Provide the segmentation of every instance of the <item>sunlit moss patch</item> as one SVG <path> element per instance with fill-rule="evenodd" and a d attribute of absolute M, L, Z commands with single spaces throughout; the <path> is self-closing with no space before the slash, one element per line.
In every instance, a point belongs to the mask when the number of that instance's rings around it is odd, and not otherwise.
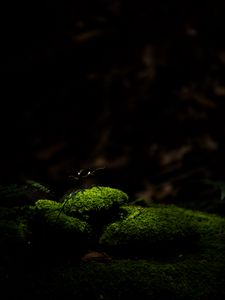
<path fill-rule="evenodd" d="M 100 244 L 112 250 L 119 252 L 125 252 L 125 254 L 136 253 L 156 252 L 160 250 L 180 249 L 182 247 L 191 247 L 199 241 L 199 234 L 197 225 L 193 218 L 187 214 L 184 209 L 173 206 L 154 206 L 147 208 L 131 206 L 124 206 L 123 209 L 124 218 L 108 225 L 100 238 Z"/>
<path fill-rule="evenodd" d="M 117 209 L 128 202 L 128 195 L 122 191 L 114 188 L 98 186 L 99 187 L 94 187 L 80 191 L 68 194 L 64 201 L 63 206 L 64 206 L 63 211 L 68 215 L 84 217 L 93 219 L 97 222 L 99 217 L 103 217 L 108 218 L 110 213 L 112 215 L 117 213 Z"/>
<path fill-rule="evenodd" d="M 49 200 L 38 200 L 35 204 L 35 210 L 34 217 L 32 221 L 32 229 L 34 233 L 36 241 L 44 247 L 51 245 L 52 249 L 54 246 L 56 249 L 60 248 L 70 247 L 77 244 L 77 245 L 82 241 L 84 242 L 90 239 L 93 235 L 93 231 L 90 225 L 86 222 L 75 217 L 69 216 L 62 212 L 62 205 L 61 203 Z"/>

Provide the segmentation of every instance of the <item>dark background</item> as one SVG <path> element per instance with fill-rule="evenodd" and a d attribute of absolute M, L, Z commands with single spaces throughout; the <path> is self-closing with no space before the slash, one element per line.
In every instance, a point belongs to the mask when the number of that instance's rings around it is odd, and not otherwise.
<path fill-rule="evenodd" d="M 7 2 L 1 9 L 1 87 L 0 126 L 1 130 L 0 179 L 2 184 L 21 182 L 28 179 L 36 180 L 48 185 L 59 194 L 75 184 L 68 178 L 81 168 L 106 166 L 89 182 L 121 188 L 133 198 L 144 197 L 147 201 L 169 202 L 178 201 L 180 190 L 192 180 L 210 179 L 223 181 L 225 177 L 225 124 L 224 120 L 225 94 L 225 1 L 165 1 L 81 0 L 58 3 L 46 1 L 33 1 L 29 4 Z M 186 200 L 192 198 L 196 189 L 185 189 Z"/>

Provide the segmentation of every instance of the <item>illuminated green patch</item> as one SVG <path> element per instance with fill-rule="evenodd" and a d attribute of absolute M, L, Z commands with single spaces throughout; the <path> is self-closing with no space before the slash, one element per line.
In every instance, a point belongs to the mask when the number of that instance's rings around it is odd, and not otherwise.
<path fill-rule="evenodd" d="M 53 248 L 54 247 L 59 248 L 68 246 L 69 247 L 81 241 L 86 241 L 92 238 L 93 234 L 93 231 L 90 225 L 86 222 L 75 217 L 69 216 L 61 211 L 62 204 L 55 201 L 47 200 L 38 200 L 35 205 L 35 212 L 34 217 L 32 221 L 32 229 L 35 235 L 35 239 L 44 246 L 51 244 Z"/>
<path fill-rule="evenodd" d="M 44 199 L 46 200 L 40 200 L 36 201 L 35 206 L 37 209 L 42 210 L 47 210 L 45 211 L 51 210 L 52 212 L 52 210 L 56 211 L 57 210 L 59 211 L 61 208 L 62 204 L 58 202 L 50 200 Z"/>
<path fill-rule="evenodd" d="M 199 239 L 199 234 L 197 225 L 192 216 L 187 214 L 185 210 L 171 205 L 172 206 L 154 206 L 147 208 L 131 206 L 124 206 L 122 212 L 125 216 L 123 218 L 107 226 L 100 239 L 100 244 L 104 247 L 117 252 L 124 252 L 129 255 L 130 253 L 137 254 L 149 252 L 156 252 L 160 250 L 167 249 L 167 250 L 190 246 L 197 243 Z"/>
<path fill-rule="evenodd" d="M 63 210 L 65 214 L 74 216 L 78 216 L 89 219 L 90 218 L 95 219 L 97 222 L 99 216 L 105 216 L 105 217 L 109 216 L 107 213 L 113 214 L 117 212 L 118 208 L 128 202 L 128 198 L 127 194 L 122 191 L 113 188 L 107 187 L 97 186 L 99 187 L 94 187 L 80 191 L 69 194 L 64 201 L 63 206 L 64 206 Z"/>

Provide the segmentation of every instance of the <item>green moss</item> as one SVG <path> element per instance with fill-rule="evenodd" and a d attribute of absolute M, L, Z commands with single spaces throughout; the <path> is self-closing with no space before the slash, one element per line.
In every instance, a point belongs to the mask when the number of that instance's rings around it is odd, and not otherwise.
<path fill-rule="evenodd" d="M 36 211 L 38 218 L 39 216 L 38 220 L 46 225 L 51 226 L 56 230 L 57 228 L 65 231 L 78 232 L 83 232 L 88 231 L 89 225 L 85 222 L 77 218 L 72 217 L 67 215 L 62 212 L 61 213 L 62 205 L 62 204 L 58 202 L 50 200 L 38 200 L 35 204 Z"/>
<path fill-rule="evenodd" d="M 124 206 L 123 211 L 124 217 L 120 220 L 108 225 L 100 238 L 100 243 L 102 246 L 117 252 L 125 252 L 126 256 L 131 253 L 136 254 L 153 252 L 157 252 L 166 248 L 173 251 L 182 247 L 191 247 L 199 240 L 199 234 L 197 226 L 192 217 L 188 215 L 184 209 L 173 206 L 154 206 L 147 208 L 131 206 Z"/>
<path fill-rule="evenodd" d="M 21 298 L 42 299 L 61 299 L 66 296 L 67 299 L 74 299 L 78 300 L 91 299 L 121 300 L 124 299 L 162 300 L 166 299 L 175 300 L 220 300 L 225 299 L 224 280 L 224 273 L 225 269 L 224 265 L 214 264 L 213 260 L 209 261 L 202 261 L 196 257 L 195 259 L 173 263 L 141 260 L 137 261 L 127 260 L 116 260 L 111 263 L 87 263 L 60 265 L 55 266 L 55 268 L 43 268 L 36 276 L 32 273 L 18 277 L 17 284 L 23 286 L 25 281 L 26 287 L 33 286 L 29 289 L 19 290 Z M 10 295 L 12 289 L 9 289 L 6 294 Z M 13 297 L 8 298 L 13 300 Z M 36 268 L 33 272 L 37 271 Z"/>
<path fill-rule="evenodd" d="M 1 251 L 6 251 L 12 253 L 16 253 L 16 251 L 23 250 L 29 246 L 30 239 L 31 235 L 29 228 L 27 219 L 24 217 L 23 212 L 26 211 L 19 208 L 1 208 L 0 211 L 0 247 Z"/>
<path fill-rule="evenodd" d="M 46 249 L 50 247 L 59 250 L 63 248 L 77 246 L 82 242 L 84 243 L 92 239 L 94 235 L 93 230 L 90 225 L 86 222 L 79 219 L 75 217 L 69 216 L 65 214 L 61 211 L 62 207 L 62 204 L 55 201 L 47 200 L 38 200 L 35 204 L 35 216 L 32 222 L 32 230 L 34 233 L 36 242 L 42 247 Z"/>
<path fill-rule="evenodd" d="M 198 231 L 200 235 L 201 239 L 200 243 L 201 247 L 202 253 L 204 253 L 204 259 L 208 259 L 208 256 L 211 257 L 211 253 L 214 251 L 216 252 L 216 256 L 224 256 L 225 244 L 225 219 L 214 214 L 209 214 L 202 212 L 190 210 L 185 210 L 186 214 L 194 221 L 198 228 Z"/>
<path fill-rule="evenodd" d="M 51 226 L 55 228 L 59 228 L 63 231 L 67 232 L 82 233 L 87 233 L 91 231 L 91 229 L 87 222 L 81 220 L 77 218 L 69 216 L 62 212 L 61 213 L 62 204 L 55 201 L 47 200 L 38 200 L 35 204 L 35 206 L 37 210 L 37 214 L 42 217 L 42 221 L 47 225 Z"/>
<path fill-rule="evenodd" d="M 87 298 L 92 299 L 116 300 L 127 299 L 159 300 L 163 299 L 180 300 L 218 300 L 225 299 L 225 219 L 214 215 L 179 208 L 171 205 L 167 206 L 154 205 L 149 208 L 123 206 L 121 219 L 106 226 L 105 231 L 101 239 L 102 245 L 109 247 L 115 247 L 124 246 L 121 232 L 129 247 L 139 251 L 146 247 L 150 252 L 151 246 L 157 248 L 161 241 L 165 239 L 174 245 L 174 257 L 167 257 L 168 246 L 163 248 L 159 256 L 150 256 L 143 259 L 134 260 L 127 256 L 126 259 L 116 259 L 114 255 L 112 261 L 106 263 L 74 261 L 69 260 L 63 263 L 58 258 L 53 260 L 54 264 L 50 266 L 48 259 L 42 262 L 42 257 L 46 257 L 46 246 L 44 242 L 44 256 L 38 250 L 33 258 L 34 262 L 39 258 L 39 262 L 26 269 L 4 266 L 2 258 L 1 271 L 1 286 L 5 289 L 8 298 L 13 299 L 13 292 L 11 286 L 16 287 L 18 298 L 47 299 L 60 299 L 64 298 L 82 300 Z M 58 248 L 65 248 L 67 254 L 70 250 L 70 244 L 62 242 L 68 231 L 70 239 L 77 241 L 74 237 L 74 217 L 66 216 L 63 211 L 56 223 L 55 218 L 58 214 L 58 208 L 51 209 L 51 205 L 46 209 L 50 203 L 43 199 L 34 210 L 37 214 L 37 221 L 43 220 L 42 232 L 38 222 L 40 237 L 46 236 L 45 242 L 51 242 L 54 235 L 54 246 L 51 250 L 51 254 L 56 252 Z M 198 251 L 193 251 L 179 247 L 179 243 L 194 243 L 198 238 Z M 4 211 L 1 215 L 8 222 L 16 215 L 14 211 L 12 213 Z M 86 230 L 84 221 L 84 228 L 79 229 L 82 233 Z M 14 223 L 8 223 L 9 227 L 14 227 Z M 115 238 L 114 242 L 110 242 L 110 237 Z M 8 264 L 15 263 L 9 258 Z M 19 231 L 23 233 L 24 228 L 20 227 Z M 151 243 L 147 242 L 150 233 Z M 132 235 L 132 231 L 136 232 L 136 237 Z M 72 258 L 74 254 L 74 247 L 72 247 Z M 142 247 L 134 248 L 141 243 Z M 179 252 L 175 252 L 178 245 Z M 48 228 L 52 229 L 48 233 Z M 128 239 L 124 234 L 128 234 Z"/>
<path fill-rule="evenodd" d="M 45 220 L 46 224 L 53 226 L 56 230 L 56 228 L 60 228 L 62 231 L 76 233 L 88 233 L 90 230 L 91 232 L 90 226 L 88 223 L 77 218 L 65 215 L 66 214 L 62 213 L 59 215 L 58 216 L 58 212 L 51 211 L 48 215 L 45 215 Z"/>
<path fill-rule="evenodd" d="M 69 194 L 63 203 L 64 207 L 63 211 L 68 215 L 77 216 L 88 219 L 89 220 L 99 221 L 102 216 L 105 221 L 110 221 L 110 216 L 116 215 L 119 207 L 124 204 L 128 202 L 128 198 L 127 194 L 117 189 L 106 187 L 98 186 L 100 187 L 94 187 L 73 193 Z"/>
<path fill-rule="evenodd" d="M 61 208 L 62 204 L 58 202 L 50 200 L 44 199 L 46 200 L 39 199 L 41 200 L 36 201 L 35 203 L 35 207 L 40 210 L 44 210 L 48 211 L 49 210 L 54 211 L 52 210 L 56 211 L 59 211 Z"/>
<path fill-rule="evenodd" d="M 64 203 L 48 200 L 39 200 L 35 203 L 36 213 L 35 221 L 33 223 L 33 229 L 40 240 L 40 232 L 44 240 L 42 239 L 42 243 L 47 243 L 46 240 L 51 240 L 52 245 L 58 242 L 62 243 L 61 238 L 65 244 L 65 236 L 69 245 L 72 245 L 74 240 L 79 240 L 81 237 L 92 241 L 97 239 L 98 233 L 104 223 L 110 222 L 111 217 L 116 217 L 120 206 L 128 201 L 128 196 L 123 192 L 119 190 L 107 187 L 93 187 L 93 188 L 69 194 L 64 201 Z"/>
<path fill-rule="evenodd" d="M 71 266 L 66 269 L 61 269 L 61 275 L 64 271 L 64 280 L 66 283 L 66 290 L 61 291 L 73 296 L 77 299 L 85 299 L 85 297 L 92 299 L 143 299 L 160 300 L 164 299 L 181 300 L 192 300 L 215 299 L 219 300 L 224 299 L 225 294 L 224 285 L 224 274 L 225 268 L 222 261 L 219 263 L 214 263 L 212 257 L 210 261 L 203 261 L 196 256 L 195 258 L 174 262 L 176 263 L 140 260 L 139 261 L 125 260 L 116 260 L 109 264 L 93 263 L 76 266 Z M 60 274 L 60 270 L 56 273 Z"/>
<path fill-rule="evenodd" d="M 216 216 L 178 208 L 174 206 L 154 206 L 146 211 L 141 208 L 129 207 L 124 207 L 124 220 L 118 221 L 118 223 L 124 222 L 132 219 L 137 221 L 145 212 L 147 215 L 151 212 L 153 216 L 150 222 L 156 222 L 154 230 L 160 222 L 161 216 L 165 225 L 170 226 L 170 221 L 177 221 L 177 227 L 182 219 L 194 224 L 193 229 L 198 231 L 200 236 L 199 243 L 199 251 L 193 252 L 182 250 L 173 258 L 167 257 L 167 259 L 152 257 L 144 260 L 142 259 L 137 260 L 125 259 L 122 260 L 114 259 L 109 263 L 84 263 L 56 268 L 54 274 L 46 275 L 48 279 L 48 287 L 50 282 L 56 289 L 52 288 L 50 292 L 44 285 L 42 286 L 44 295 L 48 298 L 52 295 L 52 290 L 55 297 L 60 290 L 61 295 L 68 294 L 71 298 L 75 298 L 80 300 L 85 298 L 114 300 L 125 299 L 144 299 L 159 300 L 163 299 L 184 300 L 218 300 L 225 299 L 225 244 L 224 240 L 225 226 L 225 219 Z M 60 287 L 55 284 L 63 278 Z M 172 214 L 172 218 L 165 221 L 168 216 Z M 165 257 L 168 249 L 166 247 L 164 251 Z"/>
<path fill-rule="evenodd" d="M 26 223 L 18 220 L 12 221 L 1 220 L 0 225 L 0 230 L 1 234 L 0 241 L 0 246 L 1 250 L 5 248 L 5 249 L 9 249 L 11 247 L 20 247 L 25 245 L 27 240 L 30 233 L 29 231 Z"/>

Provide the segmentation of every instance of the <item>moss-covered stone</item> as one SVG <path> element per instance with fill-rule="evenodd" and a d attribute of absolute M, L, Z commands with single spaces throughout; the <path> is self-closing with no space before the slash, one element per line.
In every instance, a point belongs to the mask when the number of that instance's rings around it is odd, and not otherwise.
<path fill-rule="evenodd" d="M 53 211 L 59 211 L 61 209 L 62 205 L 61 203 L 54 201 L 46 199 L 44 200 L 41 199 L 35 202 L 35 207 L 40 210 L 47 211 L 51 210 L 51 211 L 55 210 Z"/>
<path fill-rule="evenodd" d="M 64 213 L 68 215 L 77 216 L 88 220 L 91 222 L 108 222 L 112 219 L 109 218 L 117 215 L 119 207 L 123 205 L 128 202 L 128 198 L 127 194 L 120 190 L 108 187 L 98 186 L 87 189 L 69 194 L 64 201 L 63 205 L 63 209 Z"/>
<path fill-rule="evenodd" d="M 100 244 L 109 250 L 127 255 L 131 254 L 141 254 L 158 253 L 167 249 L 167 252 L 172 251 L 179 251 L 180 248 L 186 247 L 193 248 L 193 247 L 199 239 L 199 235 L 198 228 L 196 223 L 191 215 L 188 215 L 184 209 L 173 206 L 155 206 L 157 205 L 147 208 L 131 206 L 124 206 L 122 212 L 124 217 L 120 220 L 110 224 L 106 227 L 100 239 Z"/>
<path fill-rule="evenodd" d="M 66 282 L 66 290 L 61 290 L 62 294 L 66 293 L 77 299 L 98 299 L 117 300 L 125 299 L 162 300 L 166 299 L 175 300 L 211 300 L 209 299 L 220 300 L 225 299 L 224 280 L 224 273 L 225 269 L 224 260 L 214 260 L 215 253 L 211 253 L 211 260 L 206 260 L 202 259 L 201 255 L 183 257 L 174 261 L 164 261 L 162 262 L 154 260 L 115 260 L 111 263 L 93 263 L 71 266 L 66 269 L 61 268 L 57 273 L 64 272 L 64 282 Z"/>
<path fill-rule="evenodd" d="M 147 256 L 143 259 L 132 259 L 128 256 L 121 259 L 112 256 L 111 262 L 97 262 L 67 261 L 62 264 L 62 258 L 53 259 L 53 263 L 49 263 L 47 258 L 43 263 L 43 257 L 48 257 L 45 251 L 42 257 L 38 250 L 29 262 L 29 267 L 24 269 L 22 264 L 18 266 L 9 258 L 6 264 L 3 255 L 0 267 L 0 280 L 2 288 L 2 293 L 7 295 L 8 299 L 14 299 L 13 289 L 17 291 L 17 298 L 48 299 L 62 299 L 66 294 L 66 298 L 79 300 L 90 299 L 118 300 L 125 299 L 159 300 L 163 299 L 180 300 L 220 300 L 225 299 L 225 219 L 214 215 L 183 209 L 173 206 L 153 206 L 147 209 L 125 205 L 121 211 L 121 219 L 106 227 L 102 239 L 107 245 L 106 232 L 113 236 L 113 227 L 116 223 L 121 232 L 136 230 L 139 223 L 138 235 L 144 233 L 150 222 L 151 238 L 156 239 L 155 246 L 164 238 L 180 243 L 180 238 L 187 237 L 189 232 L 188 242 L 192 241 L 197 231 L 198 245 L 198 251 L 192 251 L 182 248 L 172 257 L 167 255 L 168 247 L 163 248 L 160 256 Z M 46 222 L 47 210 L 40 207 L 47 207 L 47 202 L 39 202 L 40 206 L 33 209 L 42 215 Z M 63 211 L 59 222 L 71 224 L 69 220 L 74 220 L 65 218 Z M 52 216 L 48 224 L 52 224 L 58 211 L 53 209 Z M 4 219 L 8 221 L 15 215 L 14 211 L 10 216 L 4 212 Z M 66 255 L 69 250 L 69 245 L 62 244 L 66 249 Z M 55 253 L 57 249 L 53 248 L 51 253 Z M 46 233 L 46 227 L 43 227 L 43 232 Z M 114 232 L 116 238 L 119 234 Z M 38 263 L 32 265 L 37 259 Z M 139 243 L 137 238 L 134 243 Z M 132 237 L 131 232 L 127 236 Z M 123 241 L 117 238 L 117 242 Z"/>
<path fill-rule="evenodd" d="M 69 216 L 62 212 L 62 204 L 58 202 L 45 199 L 47 200 L 38 200 L 35 204 L 35 217 L 32 225 L 32 229 L 36 237 L 36 241 L 44 247 L 51 245 L 51 248 L 61 249 L 64 247 L 80 246 L 80 241 L 85 242 L 92 238 L 93 234 L 94 236 L 93 230 L 90 225 L 86 222 L 75 217 Z"/>
<path fill-rule="evenodd" d="M 180 300 L 218 300 L 225 299 L 225 231 L 225 219 L 217 216 L 178 208 L 174 206 L 155 206 L 146 211 L 146 214 L 152 212 L 156 222 L 154 230 L 161 234 L 156 228 L 165 209 L 164 221 L 168 215 L 172 215 L 172 221 L 177 220 L 177 227 L 182 218 L 189 221 L 194 224 L 194 229 L 199 233 L 199 250 L 195 252 L 190 252 L 181 249 L 173 258 L 169 257 L 165 259 L 168 248 L 164 248 L 165 257 L 151 257 L 147 259 L 132 260 L 127 258 L 122 260 L 114 259 L 109 263 L 84 263 L 56 268 L 54 272 L 45 276 L 48 278 L 48 285 L 42 284 L 42 293 L 47 298 L 57 296 L 60 290 L 61 295 L 67 294 L 67 296 L 81 300 L 86 298 L 93 299 L 122 300 L 120 299 L 144 299 L 159 300 L 163 299 Z M 129 213 L 124 217 L 124 221 L 133 216 L 134 221 L 143 211 L 139 208 L 126 207 L 124 211 Z M 55 284 L 63 278 L 60 287 Z M 50 291 L 48 287 L 50 283 L 52 287 Z M 163 224 L 169 226 L 169 221 Z"/>
<path fill-rule="evenodd" d="M 55 230 L 56 229 L 60 229 L 65 233 L 71 232 L 72 233 L 86 234 L 91 231 L 91 229 L 90 225 L 86 222 L 74 217 L 68 216 L 63 213 L 58 214 L 58 211 L 53 211 L 49 210 L 47 214 L 46 211 L 43 215 L 43 219 L 42 219 L 45 225 L 51 227 Z"/>

